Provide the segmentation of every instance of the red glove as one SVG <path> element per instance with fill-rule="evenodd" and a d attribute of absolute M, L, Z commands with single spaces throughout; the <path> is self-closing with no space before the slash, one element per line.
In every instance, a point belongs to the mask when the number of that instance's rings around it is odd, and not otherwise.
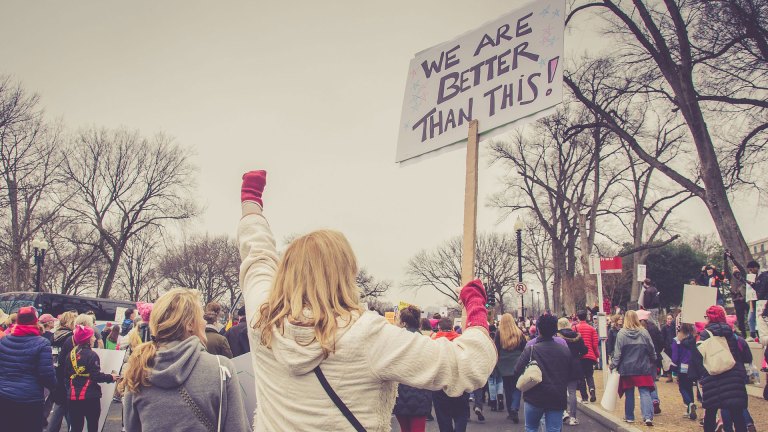
<path fill-rule="evenodd" d="M 470 282 L 463 287 L 460 294 L 460 299 L 467 313 L 467 321 L 464 327 L 480 326 L 488 330 L 487 311 L 485 306 L 487 298 L 486 290 L 480 280 L 477 279 Z"/>
<path fill-rule="evenodd" d="M 266 184 L 266 180 L 267 172 L 263 170 L 259 170 L 255 171 L 250 171 L 244 174 L 242 178 L 241 197 L 241 202 L 249 201 L 258 203 L 263 208 L 262 194 Z"/>

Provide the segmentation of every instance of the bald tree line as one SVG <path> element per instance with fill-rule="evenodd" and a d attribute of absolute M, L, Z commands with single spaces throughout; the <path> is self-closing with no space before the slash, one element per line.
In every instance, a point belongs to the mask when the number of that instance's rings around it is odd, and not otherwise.
<path fill-rule="evenodd" d="M 566 37 L 595 28 L 612 43 L 605 50 L 571 59 L 564 73 L 565 95 L 563 104 L 551 115 L 492 140 L 490 162 L 502 167 L 506 173 L 499 181 L 499 190 L 488 202 L 500 210 L 501 220 L 523 214 L 527 221 L 523 254 L 529 265 L 525 279 L 533 278 L 550 290 L 545 300 L 549 309 L 571 313 L 578 307 L 597 302 L 595 279 L 588 271 L 590 254 L 621 255 L 630 261 L 631 282 L 635 280 L 637 264 L 645 263 L 649 255 L 680 238 L 685 219 L 678 211 L 685 202 L 697 200 L 708 209 L 722 246 L 731 250 L 741 263 L 753 259 L 731 207 L 731 201 L 752 194 L 763 195 L 768 187 L 768 20 L 768 0 L 577 0 L 568 2 Z M 419 274 L 416 258 L 429 252 L 423 252 L 409 262 L 409 274 Z M 634 286 L 629 301 L 636 301 L 640 290 Z M 415 277 L 411 286 L 430 286 Z"/>
<path fill-rule="evenodd" d="M 7 77 L 0 77 L 0 223 L 0 272 L 3 282 L 0 292 L 35 290 L 32 240 L 41 235 L 48 243 L 41 279 L 41 292 L 121 298 L 132 300 L 151 300 L 173 285 L 199 289 L 206 301 L 215 300 L 234 301 L 238 284 L 239 255 L 235 242 L 231 237 L 200 234 L 179 237 L 173 235 L 202 211 L 195 199 L 195 167 L 189 157 L 189 150 L 161 132 L 148 137 L 135 130 L 91 127 L 69 132 L 61 123 L 47 119 L 37 96 Z"/>

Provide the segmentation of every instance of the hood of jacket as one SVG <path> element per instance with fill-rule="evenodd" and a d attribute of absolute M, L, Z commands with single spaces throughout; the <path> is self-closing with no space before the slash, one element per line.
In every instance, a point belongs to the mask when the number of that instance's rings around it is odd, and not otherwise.
<path fill-rule="evenodd" d="M 173 342 L 161 346 L 158 350 L 155 357 L 155 364 L 150 375 L 149 380 L 151 384 L 161 388 L 174 388 L 178 387 L 185 382 L 191 373 L 200 357 L 201 352 L 205 351 L 205 347 L 197 336 L 191 336 L 184 340 Z"/>
<path fill-rule="evenodd" d="M 642 330 L 640 329 L 632 329 L 624 328 L 619 332 L 625 337 L 635 340 L 640 339 L 641 337 Z"/>
<path fill-rule="evenodd" d="M 461 335 L 455 331 L 451 330 L 452 331 L 440 331 L 435 334 L 433 338 L 433 339 L 444 338 L 449 339 L 447 340 L 451 341 L 455 339 Z"/>
<path fill-rule="evenodd" d="M 689 350 L 692 350 L 696 348 L 696 340 L 694 336 L 690 335 L 686 337 L 681 341 L 680 340 L 680 345 L 681 345 Z"/>
<path fill-rule="evenodd" d="M 314 326 L 294 324 L 285 319 L 282 332 L 276 328 L 272 329 L 271 347 L 273 354 L 278 361 L 288 367 L 289 373 L 295 376 L 309 373 L 325 359 L 321 345 L 316 339 Z M 335 339 L 337 343 L 359 318 L 358 314 L 354 313 L 350 323 L 337 317 L 337 330 Z"/>
<path fill-rule="evenodd" d="M 571 329 L 565 328 L 567 329 L 558 330 L 559 335 L 567 342 L 570 343 L 578 342 L 581 338 L 581 335 L 577 332 Z"/>
<path fill-rule="evenodd" d="M 710 323 L 706 325 L 705 329 L 710 331 L 713 335 L 725 337 L 727 339 L 733 337 L 733 330 L 727 323 Z"/>
<path fill-rule="evenodd" d="M 66 339 L 72 336 L 72 330 L 62 327 L 55 331 L 53 335 L 53 345 L 57 346 L 61 346 Z"/>
<path fill-rule="evenodd" d="M 133 325 L 133 321 L 129 319 L 125 319 L 121 325 L 121 336 L 123 336 L 127 335 L 130 330 L 132 329 Z"/>

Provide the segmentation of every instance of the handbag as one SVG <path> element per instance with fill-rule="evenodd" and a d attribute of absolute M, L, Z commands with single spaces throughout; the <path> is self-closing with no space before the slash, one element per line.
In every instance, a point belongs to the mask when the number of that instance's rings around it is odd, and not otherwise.
<path fill-rule="evenodd" d="M 516 388 L 522 392 L 525 392 L 533 388 L 537 385 L 542 382 L 542 372 L 536 360 L 533 360 L 534 349 L 535 345 L 531 346 L 530 359 L 522 375 L 517 379 Z"/>
<path fill-rule="evenodd" d="M 319 365 L 313 370 L 323 388 L 327 394 L 344 416 L 355 429 L 358 432 L 366 432 L 366 430 L 354 415 L 344 403 L 330 385 L 324 375 Z"/>
<path fill-rule="evenodd" d="M 710 337 L 697 345 L 697 349 L 701 354 L 703 358 L 703 364 L 709 375 L 718 375 L 731 369 L 735 366 L 736 362 L 730 351 L 727 340 L 723 337 L 719 336 L 715 336 L 708 330 L 706 330 Z"/>

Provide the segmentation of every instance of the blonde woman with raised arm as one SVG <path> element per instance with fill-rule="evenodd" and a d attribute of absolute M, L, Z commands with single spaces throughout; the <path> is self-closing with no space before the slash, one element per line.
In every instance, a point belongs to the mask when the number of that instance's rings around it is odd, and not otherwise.
<path fill-rule="evenodd" d="M 244 175 L 241 193 L 243 215 L 238 225 L 238 238 L 241 256 L 240 285 L 244 294 L 258 404 L 255 429 L 261 431 L 389 431 L 397 383 L 417 388 L 445 391 L 448 395 L 457 396 L 483 386 L 496 363 L 496 350 L 488 334 L 485 290 L 479 280 L 471 282 L 461 289 L 460 298 L 467 312 L 467 320 L 463 334 L 452 342 L 445 339 L 434 340 L 390 324 L 375 312 L 363 311 L 359 302 L 360 293 L 355 281 L 358 268 L 350 245 L 341 233 L 327 230 L 313 232 L 292 241 L 279 261 L 275 247 L 275 241 L 262 211 L 262 195 L 266 182 L 266 171 L 252 171 Z M 332 400 L 331 395 L 338 396 L 337 403 Z"/>

